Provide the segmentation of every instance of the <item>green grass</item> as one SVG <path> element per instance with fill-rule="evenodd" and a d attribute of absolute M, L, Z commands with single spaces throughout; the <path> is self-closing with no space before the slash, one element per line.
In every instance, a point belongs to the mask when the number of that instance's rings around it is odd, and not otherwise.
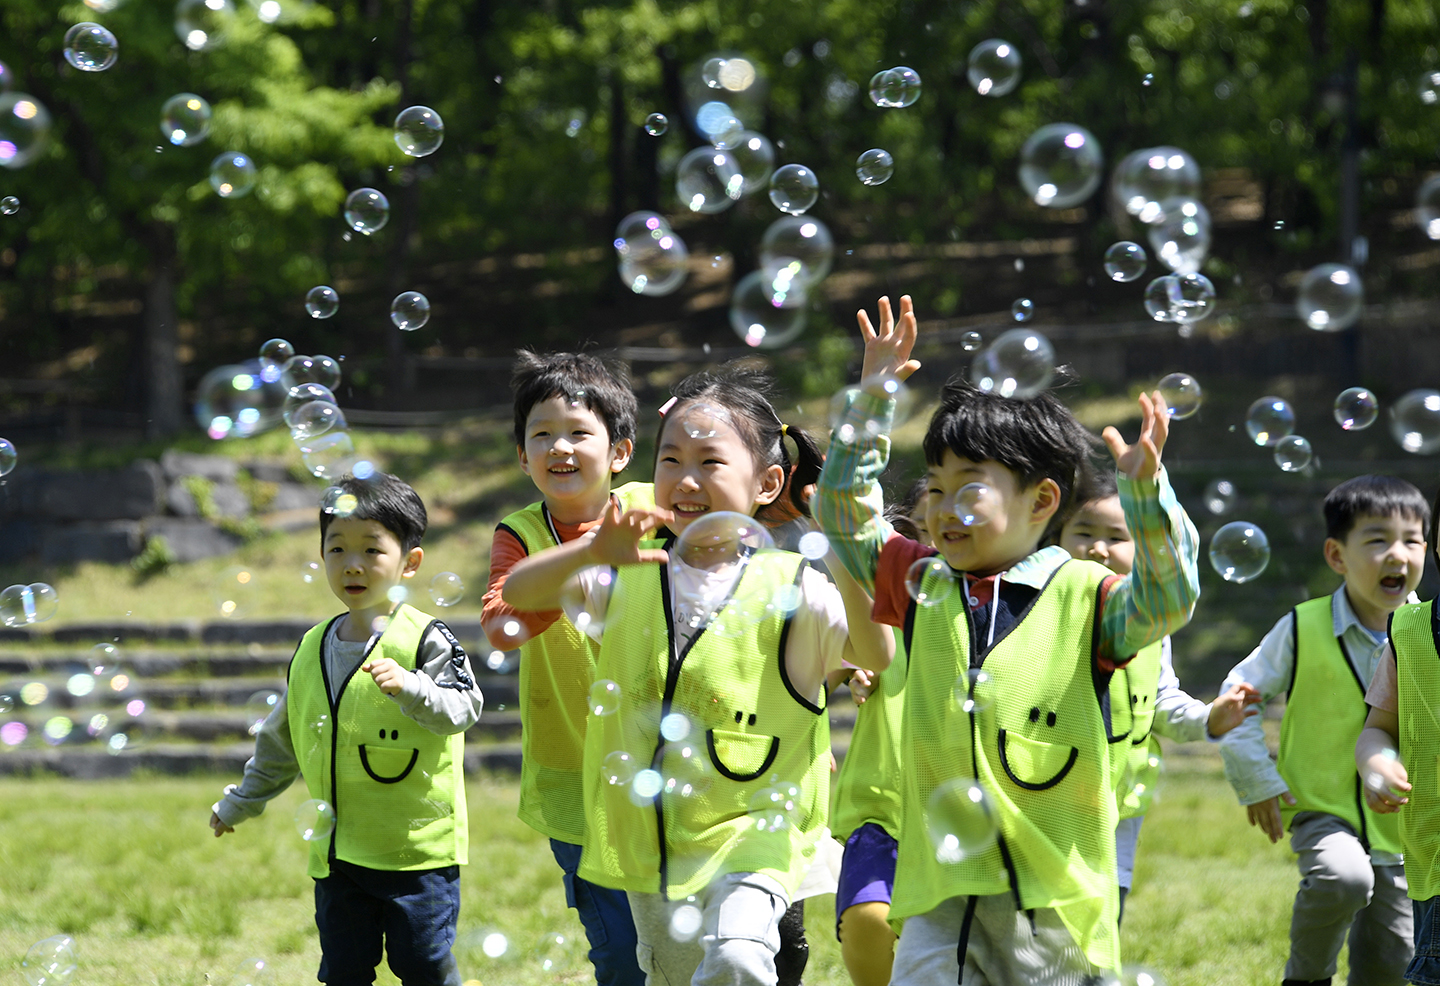
<path fill-rule="evenodd" d="M 60 931 L 76 938 L 82 983 L 169 986 L 228 983 L 243 959 L 262 956 L 276 971 L 270 986 L 312 982 L 318 958 L 310 880 L 304 874 L 305 845 L 294 832 L 290 818 L 304 795 L 298 786 L 279 798 L 263 816 L 217 841 L 207 829 L 208 805 L 219 795 L 222 778 L 148 778 L 125 782 L 6 779 L 0 782 L 0 976 L 16 971 L 29 944 Z M 1171 757 L 1159 800 L 1142 830 L 1136 888 L 1128 903 L 1123 937 L 1126 961 L 1158 970 L 1171 986 L 1219 986 L 1278 982 L 1288 948 L 1287 928 L 1296 879 L 1293 856 L 1248 827 L 1212 755 Z M 470 781 L 471 865 L 463 870 L 459 957 L 465 976 L 493 986 L 536 986 L 558 980 L 538 967 L 536 945 L 549 931 L 584 940 L 578 922 L 568 910 L 548 844 L 514 817 L 518 789 L 511 779 L 485 777 Z M 813 986 L 848 984 L 833 935 L 833 896 L 823 896 L 806 905 L 812 956 L 805 981 Z M 583 948 L 578 943 L 562 954 L 558 982 L 587 982 Z M 496 929 L 509 938 L 509 952 L 499 960 L 485 958 L 478 942 Z M 394 984 L 390 971 L 382 969 L 379 982 Z"/>

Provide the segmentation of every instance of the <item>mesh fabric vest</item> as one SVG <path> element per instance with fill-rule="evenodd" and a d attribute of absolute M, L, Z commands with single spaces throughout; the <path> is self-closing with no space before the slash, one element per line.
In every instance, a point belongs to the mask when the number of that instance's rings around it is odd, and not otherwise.
<path fill-rule="evenodd" d="M 1117 806 L 1121 820 L 1143 815 L 1159 778 L 1159 768 L 1151 764 L 1152 754 L 1158 756 L 1161 748 L 1152 733 L 1161 667 L 1162 642 L 1156 642 L 1140 650 L 1124 668 L 1113 673 L 1109 690 L 1111 724 L 1110 747 L 1112 772 L 1117 784 Z"/>
<path fill-rule="evenodd" d="M 1440 616 L 1433 601 L 1403 606 L 1391 616 L 1390 637 L 1397 664 L 1399 752 L 1413 790 L 1408 793 L 1409 801 L 1398 814 L 1405 869 L 1409 898 L 1426 901 L 1440 894 L 1440 776 L 1436 776 L 1440 761 L 1440 653 L 1437 649 L 1437 635 L 1440 631 Z"/>
<path fill-rule="evenodd" d="M 1372 813 L 1364 804 L 1362 781 L 1355 767 L 1355 747 L 1369 709 L 1364 700 L 1367 684 L 1360 679 L 1334 631 L 1331 596 L 1308 600 L 1292 610 L 1293 671 L 1282 723 L 1277 768 L 1297 802 L 1293 807 L 1280 802 L 1287 830 L 1298 811 L 1322 812 L 1343 819 L 1352 827 L 1367 848 L 1394 853 L 1401 852 L 1398 816 Z"/>
<path fill-rule="evenodd" d="M 590 833 L 578 872 L 586 881 L 631 892 L 661 892 L 676 900 L 699 893 L 721 873 L 756 872 L 772 877 L 793 895 L 812 857 L 817 836 L 825 821 L 829 774 L 829 723 L 824 710 L 793 690 L 783 663 L 791 615 L 766 601 L 793 597 L 804 561 L 792 553 L 768 551 L 751 555 L 728 601 L 686 648 L 674 637 L 668 570 L 656 564 L 621 567 L 609 604 L 596 674 L 621 686 L 618 712 L 590 718 L 585 747 L 585 806 Z M 777 803 L 769 797 L 778 782 L 798 788 L 789 820 L 777 828 L 767 823 Z M 668 743 L 658 734 L 661 718 L 678 712 L 688 719 L 688 735 Z M 614 758 L 627 753 L 640 772 L 612 784 Z M 642 547 L 666 547 L 668 542 L 648 541 Z"/>
<path fill-rule="evenodd" d="M 340 686 L 337 700 L 332 704 L 322 649 L 330 622 L 312 628 L 302 639 L 289 668 L 286 699 L 290 734 L 296 757 L 311 797 L 328 802 L 334 808 L 336 823 L 330 837 L 311 840 L 308 873 L 315 878 L 327 877 L 331 858 L 378 870 L 423 870 L 467 862 L 468 826 L 462 773 L 464 734 L 437 735 L 404 715 L 395 701 L 383 693 L 370 674 L 357 670 Z M 417 669 L 420 649 L 429 628 L 439 622 L 404 604 L 393 613 L 389 626 L 366 657 L 388 657 L 407 670 Z"/>
<path fill-rule="evenodd" d="M 951 591 L 941 603 L 925 608 L 912 607 L 908 617 L 909 667 L 903 716 L 903 818 L 891 920 L 924 913 L 955 896 L 1010 894 L 1018 909 L 1053 908 L 1091 961 L 1102 969 L 1119 969 L 1118 904 L 1114 835 L 1117 813 L 1107 732 L 1100 700 L 1109 684 L 1094 666 L 1099 588 L 1111 572 L 1096 563 L 1071 559 L 1063 563 L 1013 625 L 981 659 L 963 593 Z M 932 794 L 948 782 L 977 777 L 992 800 L 1000 834 L 993 846 L 955 862 L 941 863 L 927 833 L 926 812 Z M 989 708 L 964 713 L 953 698 L 956 683 L 969 667 L 983 665 L 993 680 L 995 700 Z"/>
<path fill-rule="evenodd" d="M 522 730 L 522 770 L 518 816 L 531 827 L 548 837 L 572 844 L 582 844 L 585 826 L 581 772 L 588 701 L 598 645 L 562 615 L 547 630 L 523 644 L 519 676 L 519 695 Z M 508 516 L 498 525 L 515 536 L 531 555 L 560 543 L 542 500 Z M 617 488 L 613 494 L 623 509 L 653 505 L 653 485 L 636 483 Z"/>
<path fill-rule="evenodd" d="M 898 834 L 901 819 L 900 792 L 902 763 L 900 758 L 901 724 L 906 672 L 906 656 L 902 635 L 897 631 L 896 652 L 892 665 L 879 676 L 879 690 L 858 708 L 849 748 L 833 786 L 829 825 L 835 837 L 844 839 L 867 822 L 877 824 L 893 837 Z"/>

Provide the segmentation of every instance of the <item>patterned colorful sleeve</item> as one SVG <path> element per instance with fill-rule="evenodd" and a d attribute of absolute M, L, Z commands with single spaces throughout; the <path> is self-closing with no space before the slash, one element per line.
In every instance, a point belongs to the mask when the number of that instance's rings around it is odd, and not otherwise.
<path fill-rule="evenodd" d="M 835 431 L 811 506 L 813 515 L 830 541 L 831 548 L 854 579 L 873 597 L 875 593 L 875 574 L 880 550 L 894 529 L 883 517 L 884 503 L 878 478 L 888 464 L 890 441 L 888 436 L 895 402 L 860 392 L 853 398 Z M 854 437 L 848 444 L 836 436 Z"/>

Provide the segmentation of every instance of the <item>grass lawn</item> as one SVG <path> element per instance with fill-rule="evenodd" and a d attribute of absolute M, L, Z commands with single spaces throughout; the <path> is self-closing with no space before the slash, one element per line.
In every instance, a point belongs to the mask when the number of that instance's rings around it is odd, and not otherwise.
<path fill-rule="evenodd" d="M 207 829 L 208 806 L 219 794 L 224 778 L 148 778 L 129 782 L 0 779 L 0 970 L 19 983 L 19 963 L 31 943 L 62 931 L 75 937 L 80 967 L 75 984 L 227 986 L 245 958 L 262 956 L 274 970 L 269 986 L 312 983 L 318 956 L 310 881 L 304 874 L 305 845 L 294 832 L 291 815 L 304 796 L 299 786 L 286 793 L 259 819 L 216 841 Z M 1292 855 L 1248 827 L 1212 755 L 1170 757 L 1161 797 L 1142 830 L 1136 888 L 1129 901 L 1124 929 L 1125 960 L 1157 970 L 1171 986 L 1278 983 L 1286 953 L 1290 905 L 1296 879 Z M 471 865 L 463 871 L 459 956 L 465 977 L 498 986 L 587 981 L 588 967 L 578 944 L 561 951 L 556 969 L 544 972 L 536 949 L 549 932 L 584 939 L 578 922 L 565 907 L 558 872 L 545 841 L 514 818 L 518 786 L 509 779 L 484 777 L 470 782 Z M 807 903 L 811 958 L 805 981 L 813 986 L 848 984 L 833 936 L 833 896 Z M 508 937 L 509 949 L 500 959 L 486 958 L 480 942 L 497 931 Z M 383 968 L 380 983 L 396 982 Z"/>

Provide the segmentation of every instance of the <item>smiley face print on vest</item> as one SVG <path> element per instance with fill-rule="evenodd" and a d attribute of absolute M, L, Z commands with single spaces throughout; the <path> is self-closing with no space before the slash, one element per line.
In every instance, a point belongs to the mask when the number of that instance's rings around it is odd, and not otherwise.
<path fill-rule="evenodd" d="M 1017 729 L 1000 728 L 998 734 L 998 751 L 1001 765 L 1009 779 L 1021 788 L 1032 791 L 1042 791 L 1058 785 L 1073 768 L 1079 756 L 1078 748 L 1062 740 L 1066 732 L 1056 712 L 1032 706 L 1024 727 Z"/>
<path fill-rule="evenodd" d="M 361 743 L 357 748 L 362 767 L 370 778 L 382 784 L 393 784 L 404 780 L 416 766 L 420 752 L 418 748 L 405 746 L 402 741 L 402 728 L 376 729 L 378 742 L 373 744 Z"/>

